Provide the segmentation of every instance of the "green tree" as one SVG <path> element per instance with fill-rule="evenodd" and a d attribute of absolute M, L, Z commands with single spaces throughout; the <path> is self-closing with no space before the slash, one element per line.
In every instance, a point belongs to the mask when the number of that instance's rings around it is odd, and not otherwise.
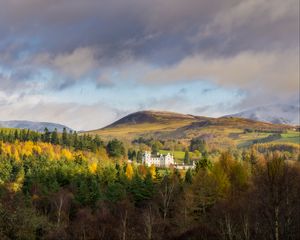
<path fill-rule="evenodd" d="M 51 140 L 51 132 L 47 129 L 49 128 L 45 128 L 44 130 L 43 139 L 44 142 L 50 142 Z"/>
<path fill-rule="evenodd" d="M 58 135 L 56 127 L 53 132 L 51 134 L 51 143 L 54 144 L 59 144 L 59 140 Z"/>
<path fill-rule="evenodd" d="M 190 162 L 190 155 L 188 150 L 185 151 L 184 160 L 184 164 L 188 165 Z"/>
<path fill-rule="evenodd" d="M 193 152 L 196 150 L 200 151 L 202 154 L 207 151 L 206 143 L 203 139 L 199 138 L 194 138 L 191 140 L 190 147 L 190 151 Z"/>
<path fill-rule="evenodd" d="M 125 155 L 125 150 L 124 146 L 122 142 L 116 139 L 109 141 L 107 145 L 107 151 L 110 157 L 114 157 L 118 158 L 126 156 Z"/>
<path fill-rule="evenodd" d="M 188 169 L 185 174 L 185 182 L 189 184 L 193 183 L 192 182 L 192 173 L 191 169 Z"/>
<path fill-rule="evenodd" d="M 155 156 L 158 152 L 159 154 L 159 151 L 162 147 L 163 146 L 160 141 L 154 141 L 152 145 L 151 146 L 152 154 L 155 154 Z"/>
<path fill-rule="evenodd" d="M 197 173 L 200 169 L 205 170 L 210 169 L 212 168 L 212 164 L 210 160 L 208 158 L 207 154 L 204 154 L 196 163 L 196 169 L 195 169 Z"/>
<path fill-rule="evenodd" d="M 67 130 L 64 126 L 62 136 L 62 142 L 63 146 L 69 146 L 69 137 L 67 131 Z"/>

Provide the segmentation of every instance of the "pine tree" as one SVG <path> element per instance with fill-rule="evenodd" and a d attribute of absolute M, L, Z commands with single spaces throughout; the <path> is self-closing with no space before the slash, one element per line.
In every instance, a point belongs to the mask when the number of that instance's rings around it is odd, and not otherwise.
<path fill-rule="evenodd" d="M 44 142 L 50 142 L 51 138 L 51 134 L 48 129 L 49 128 L 45 128 L 44 130 L 43 139 Z"/>
<path fill-rule="evenodd" d="M 192 173 L 190 169 L 189 168 L 186 172 L 185 177 L 185 182 L 191 184 L 192 182 Z"/>
<path fill-rule="evenodd" d="M 51 134 L 51 143 L 54 144 L 59 144 L 59 140 L 58 135 L 56 127 L 53 132 Z"/>
<path fill-rule="evenodd" d="M 62 142 L 63 146 L 68 146 L 69 144 L 68 138 L 68 134 L 66 129 L 64 126 L 62 136 Z"/>

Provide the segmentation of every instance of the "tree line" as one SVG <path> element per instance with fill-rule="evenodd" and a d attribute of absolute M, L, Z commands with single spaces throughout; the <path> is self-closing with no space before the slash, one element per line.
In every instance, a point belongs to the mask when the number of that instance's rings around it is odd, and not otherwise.
<path fill-rule="evenodd" d="M 68 132 L 65 127 L 62 133 L 58 133 L 57 128 L 53 131 L 49 131 L 48 128 L 45 128 L 43 133 L 32 131 L 28 129 L 20 129 L 22 130 L 16 129 L 15 130 L 9 129 L 2 129 L 0 132 L 0 141 L 12 143 L 16 141 L 20 141 L 25 142 L 25 141 L 40 142 L 44 142 L 59 145 L 66 147 L 73 148 L 76 150 L 87 150 L 95 152 L 96 150 L 104 145 L 103 141 L 99 137 L 98 135 L 92 136 L 88 134 L 79 134 L 75 131 Z"/>
<path fill-rule="evenodd" d="M 113 140 L 104 147 L 94 152 L 78 150 L 60 145 L 40 141 L 8 142 L 0 142 L 0 239 L 117 239 L 128 240 L 143 239 L 152 240 L 167 239 L 182 240 L 189 239 L 193 240 L 200 239 L 215 240 L 266 239 L 275 240 L 300 238 L 300 161 L 286 162 L 282 154 L 275 151 L 262 154 L 254 151 L 245 152 L 240 156 L 231 151 L 222 152 L 217 161 L 213 161 L 209 155 L 202 155 L 196 163 L 196 168 L 191 170 L 163 169 L 125 162 L 120 156 L 124 154 L 124 147 L 119 140 Z"/>

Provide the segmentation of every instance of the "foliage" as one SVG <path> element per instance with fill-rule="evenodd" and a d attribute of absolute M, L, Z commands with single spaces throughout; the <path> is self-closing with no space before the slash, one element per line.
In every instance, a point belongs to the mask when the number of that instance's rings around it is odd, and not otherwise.
<path fill-rule="evenodd" d="M 297 152 L 294 145 L 270 144 L 259 144 L 250 149 L 241 150 L 233 148 L 219 153 L 205 152 L 198 156 L 195 169 L 179 170 L 175 168 L 165 169 L 152 166 L 148 167 L 136 162 L 126 162 L 124 158 L 127 146 L 119 140 L 111 140 L 106 146 L 93 138 L 84 142 L 77 136 L 76 144 L 69 133 L 58 134 L 58 144 L 51 141 L 54 137 L 50 134 L 50 142 L 48 132 L 43 133 L 43 140 L 21 140 L 26 136 L 31 139 L 29 131 L 18 131 L 4 141 L 0 141 L 0 239 L 117 239 L 121 236 L 125 239 L 198 239 L 203 236 L 209 239 L 299 239 L 300 205 L 300 167 Z M 137 156 L 141 151 L 130 145 L 130 156 Z M 98 147 L 93 149 L 92 142 Z M 31 136 L 41 136 L 36 133 Z"/>
<path fill-rule="evenodd" d="M 107 145 L 107 151 L 110 157 L 114 157 L 119 158 L 124 156 L 125 154 L 125 149 L 122 142 L 117 140 L 118 139 L 114 139 L 110 141 L 109 141 Z"/>

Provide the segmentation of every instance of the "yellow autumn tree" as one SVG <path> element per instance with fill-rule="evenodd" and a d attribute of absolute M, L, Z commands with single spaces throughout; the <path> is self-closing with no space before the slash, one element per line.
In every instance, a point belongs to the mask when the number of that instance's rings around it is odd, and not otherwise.
<path fill-rule="evenodd" d="M 43 154 L 42 153 L 42 149 L 40 145 L 38 144 L 36 144 L 33 148 L 33 150 L 34 154 L 39 155 Z"/>
<path fill-rule="evenodd" d="M 153 180 L 154 179 L 156 178 L 156 168 L 154 164 L 152 164 L 149 169 L 149 172 Z"/>
<path fill-rule="evenodd" d="M 28 141 L 24 143 L 21 146 L 21 155 L 27 156 L 28 157 L 32 155 L 33 151 L 33 143 L 32 141 Z"/>
<path fill-rule="evenodd" d="M 97 164 L 98 163 L 94 162 L 93 163 L 89 165 L 89 169 L 92 174 L 95 174 L 97 170 Z"/>
<path fill-rule="evenodd" d="M 61 153 L 62 157 L 68 160 L 72 160 L 73 158 L 73 154 L 67 149 L 63 149 Z"/>
<path fill-rule="evenodd" d="M 7 155 L 10 156 L 12 156 L 11 146 L 7 144 L 4 144 L 2 147 L 2 152 Z"/>
<path fill-rule="evenodd" d="M 17 148 L 14 152 L 14 158 L 16 162 L 20 162 L 20 156 L 18 151 Z"/>
<path fill-rule="evenodd" d="M 125 176 L 126 174 L 127 178 L 131 180 L 133 176 L 133 168 L 131 164 L 127 164 Z"/>

